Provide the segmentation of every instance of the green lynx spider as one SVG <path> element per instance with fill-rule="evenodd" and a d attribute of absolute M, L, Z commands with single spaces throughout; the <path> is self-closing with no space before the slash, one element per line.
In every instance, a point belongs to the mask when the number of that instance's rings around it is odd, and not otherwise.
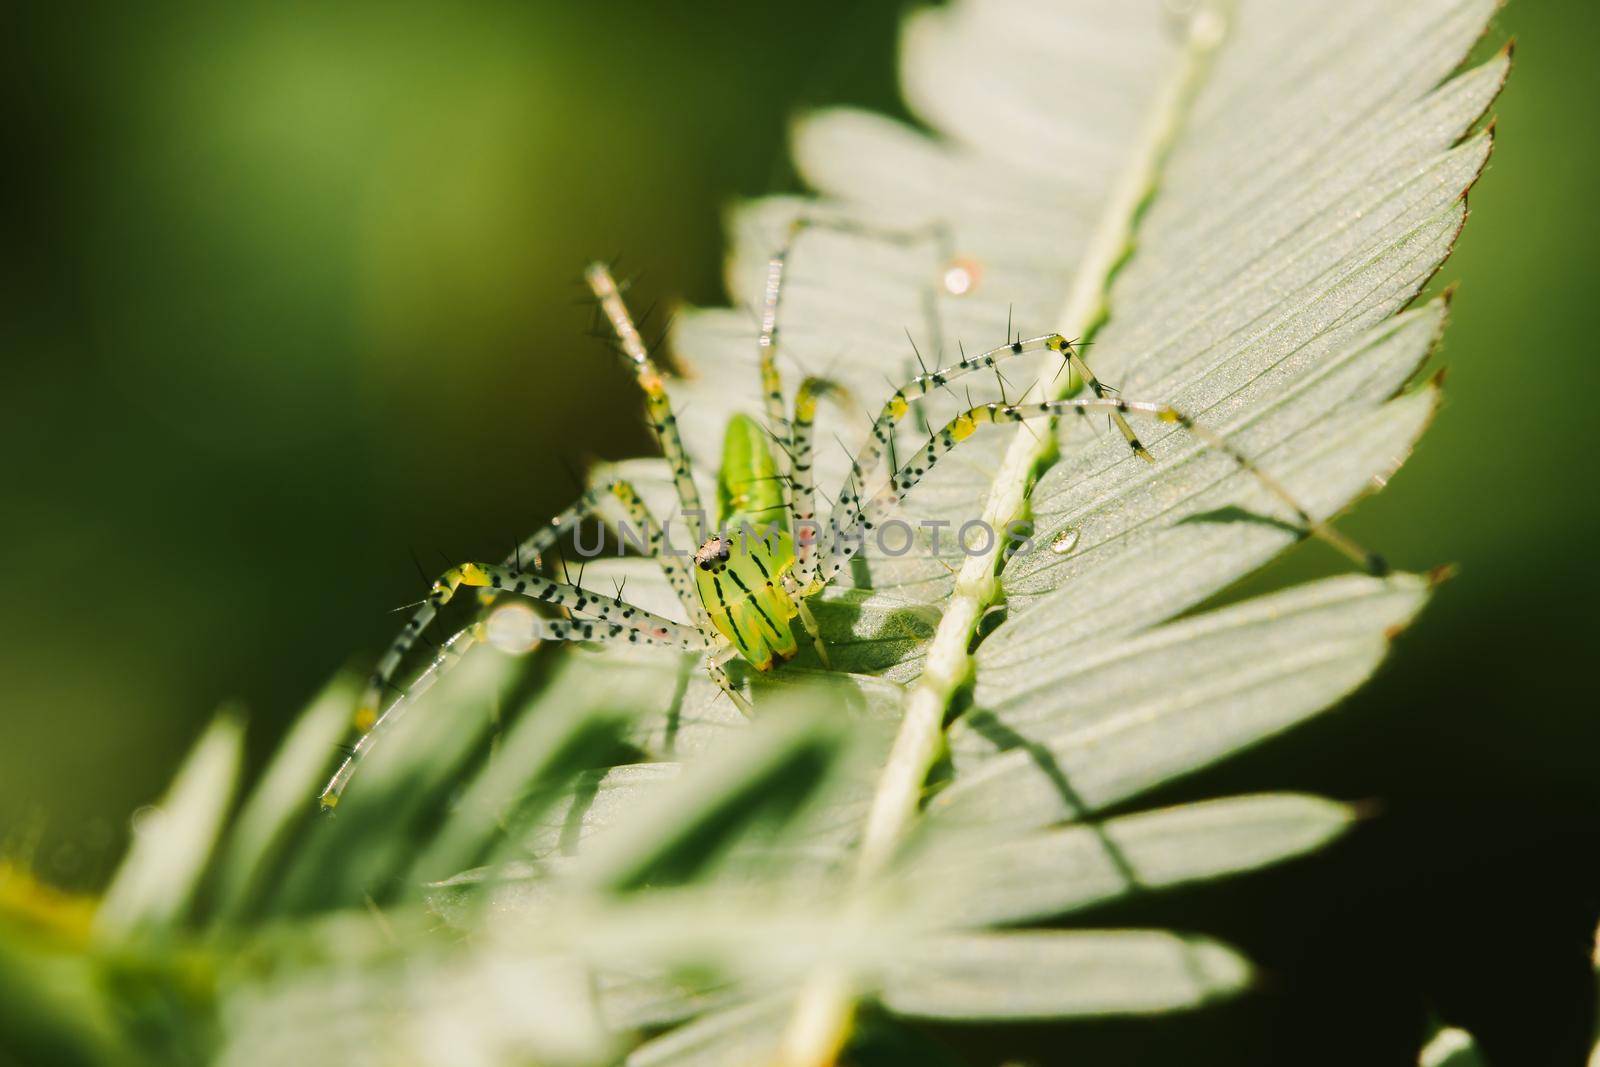
<path fill-rule="evenodd" d="M 916 375 L 882 405 L 825 522 L 817 519 L 812 470 L 814 417 L 820 399 L 849 402 L 836 384 L 811 376 L 800 382 L 788 415 L 777 361 L 777 323 L 785 262 L 804 228 L 835 223 L 801 219 L 768 265 L 757 350 L 766 427 L 747 415 L 734 416 L 727 427 L 719 484 L 718 532 L 704 537 L 691 562 L 664 550 L 664 532 L 630 483 L 614 479 L 594 486 L 499 564 L 468 562 L 450 568 L 434 582 L 426 598 L 380 660 L 360 700 L 354 723 L 361 737 L 322 793 L 323 807 L 332 809 L 378 732 L 380 701 L 405 657 L 439 611 L 464 586 L 477 588 L 486 603 L 501 592 L 532 598 L 566 611 L 566 618 L 538 618 L 533 627 L 541 640 L 643 644 L 703 653 L 707 673 L 743 713 L 753 709 L 725 670 L 736 656 L 763 673 L 799 651 L 793 624 L 797 617 L 825 666 L 827 653 L 807 602 L 831 582 L 863 544 L 858 534 L 882 522 L 947 453 L 984 423 L 1021 422 L 1072 413 L 1109 415 L 1136 456 L 1154 462 L 1124 417 L 1130 414 L 1184 427 L 1207 447 L 1225 454 L 1292 511 L 1305 534 L 1325 540 L 1369 571 L 1381 573 L 1384 563 L 1308 513 L 1281 484 L 1224 439 L 1168 405 L 1124 399 L 1098 381 L 1074 342 L 1058 334 L 1014 339 L 945 368 Z M 617 505 L 647 544 L 690 621 L 675 621 L 615 598 L 531 572 L 521 566 L 549 551 L 568 530 L 610 505 Z M 934 391 L 1028 353 L 1053 352 L 1078 376 L 1090 395 L 1058 400 L 973 405 L 949 420 L 875 492 L 863 490 L 893 454 L 893 431 L 915 404 Z M 607 267 L 594 263 L 584 275 L 645 397 L 647 417 L 661 444 L 683 515 L 705 515 L 664 382 Z M 411 689 L 419 692 L 486 632 L 484 618 L 454 636 Z M 752 529 L 776 531 L 768 537 L 727 534 Z M 404 696 L 384 716 L 405 704 Z"/>

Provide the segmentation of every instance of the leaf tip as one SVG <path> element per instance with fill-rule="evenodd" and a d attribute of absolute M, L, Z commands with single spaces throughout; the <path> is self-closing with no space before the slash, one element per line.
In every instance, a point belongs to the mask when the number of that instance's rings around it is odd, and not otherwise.
<path fill-rule="evenodd" d="M 1184 939 L 1187 959 L 1192 972 L 1200 979 L 1203 987 L 1202 999 L 1207 1000 L 1228 995 L 1250 987 L 1259 981 L 1259 976 L 1246 959 L 1232 948 L 1209 938 L 1193 937 Z"/>
<path fill-rule="evenodd" d="M 1437 566 L 1429 571 L 1426 576 L 1429 591 L 1456 577 L 1459 572 L 1459 565 L 1452 563 Z"/>
<path fill-rule="evenodd" d="M 1353 822 L 1362 823 L 1374 820 L 1384 813 L 1385 806 L 1381 798 L 1366 798 L 1346 803 L 1346 807 Z"/>

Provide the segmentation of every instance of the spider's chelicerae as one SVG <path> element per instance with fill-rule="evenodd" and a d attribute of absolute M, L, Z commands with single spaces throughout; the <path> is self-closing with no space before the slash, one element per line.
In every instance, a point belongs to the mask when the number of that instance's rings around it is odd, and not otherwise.
<path fill-rule="evenodd" d="M 814 422 L 819 400 L 852 403 L 840 386 L 824 378 L 805 377 L 787 408 L 776 356 L 777 321 L 785 264 L 796 238 L 812 221 L 793 225 L 788 243 L 769 260 L 757 350 L 765 422 L 737 414 L 727 427 L 718 484 L 719 516 L 690 559 L 672 552 L 660 525 L 629 481 L 614 479 L 597 484 L 500 563 L 470 562 L 453 566 L 439 577 L 372 673 L 354 717 L 361 738 L 324 790 L 322 805 L 333 807 L 377 733 L 380 705 L 403 660 L 439 611 L 464 586 L 479 588 L 486 601 L 502 592 L 533 598 L 563 611 L 564 617 L 538 619 L 533 628 L 541 640 L 652 645 L 702 653 L 708 674 L 744 713 L 753 711 L 725 668 L 736 656 L 763 673 L 797 653 L 796 620 L 826 666 L 827 652 L 807 602 L 828 586 L 863 545 L 863 533 L 882 523 L 941 459 L 985 423 L 1018 423 L 1070 413 L 1109 415 L 1136 456 L 1154 462 L 1125 418 L 1133 415 L 1182 426 L 1205 446 L 1225 454 L 1293 512 L 1304 534 L 1323 539 L 1373 573 L 1385 572 L 1384 563 L 1308 513 L 1283 486 L 1225 439 L 1166 404 L 1125 399 L 1100 383 L 1083 359 L 1077 343 L 1057 333 L 1021 338 L 912 378 L 883 403 L 826 518 L 818 518 L 812 471 Z M 677 622 L 628 602 L 524 569 L 586 518 L 614 505 L 619 507 L 677 595 L 689 621 Z M 1029 353 L 1052 353 L 1077 375 L 1087 395 L 970 405 L 930 435 L 914 456 L 882 477 L 886 456 L 894 467 L 894 430 L 920 400 L 969 375 L 997 371 L 998 365 Z M 664 382 L 607 266 L 595 263 L 584 275 L 645 397 L 647 416 L 670 468 L 682 515 L 705 515 Z M 449 640 L 422 679 L 429 681 L 484 630 L 483 619 Z"/>

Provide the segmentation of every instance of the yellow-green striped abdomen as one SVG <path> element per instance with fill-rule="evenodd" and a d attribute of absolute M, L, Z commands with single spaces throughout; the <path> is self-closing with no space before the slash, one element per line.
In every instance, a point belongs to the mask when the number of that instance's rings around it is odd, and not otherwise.
<path fill-rule="evenodd" d="M 716 629 L 735 645 L 742 657 L 760 671 L 770 670 L 776 661 L 793 657 L 798 647 L 790 624 L 800 610 L 782 583 L 795 561 L 791 537 L 774 529 L 745 528 L 710 537 L 695 555 L 694 575 L 698 594 Z"/>
<path fill-rule="evenodd" d="M 742 658 L 763 672 L 794 655 L 798 647 L 790 624 L 800 610 L 783 583 L 796 561 L 794 545 L 787 528 L 785 486 L 767 432 L 752 418 L 739 414 L 730 421 L 725 435 L 718 489 L 720 533 L 709 537 L 695 554 L 694 576 L 698 594 L 715 628 L 735 646 Z"/>

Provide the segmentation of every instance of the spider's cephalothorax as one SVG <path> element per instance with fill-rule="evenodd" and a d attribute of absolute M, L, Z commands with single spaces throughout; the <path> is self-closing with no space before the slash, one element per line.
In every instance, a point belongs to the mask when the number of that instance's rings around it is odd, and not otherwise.
<path fill-rule="evenodd" d="M 1104 387 L 1085 364 L 1074 342 L 1058 334 L 1021 338 L 915 377 L 892 393 L 878 412 L 825 519 L 817 515 L 812 477 L 812 429 L 818 403 L 823 397 L 853 407 L 853 400 L 835 383 L 812 377 L 800 382 L 788 413 L 776 355 L 778 306 L 787 248 L 770 259 L 757 351 L 764 419 L 736 415 L 727 428 L 718 487 L 717 531 L 705 532 L 691 562 L 671 552 L 661 527 L 629 482 L 615 479 L 593 487 L 499 564 L 463 563 L 445 572 L 376 666 L 355 715 L 360 738 L 323 793 L 323 805 L 332 808 L 375 738 L 382 695 L 424 629 L 462 586 L 480 588 L 486 601 L 503 592 L 539 600 L 564 614 L 536 622 L 536 636 L 544 640 L 657 645 L 699 653 L 712 680 L 747 714 L 754 709 L 725 669 L 735 657 L 764 672 L 797 653 L 796 618 L 809 636 L 824 667 L 829 662 L 807 601 L 825 588 L 862 546 L 861 532 L 881 523 L 944 456 L 985 423 L 1016 423 L 1074 413 L 1107 413 L 1138 457 L 1152 459 L 1123 416 L 1135 415 L 1184 428 L 1208 447 L 1228 456 L 1283 504 L 1306 533 L 1321 537 L 1377 574 L 1385 566 L 1299 506 L 1281 485 L 1229 442 L 1168 405 L 1123 399 Z M 658 615 L 621 599 L 523 569 L 523 561 L 538 561 L 570 529 L 597 512 L 619 509 L 647 544 L 686 616 L 682 621 Z M 970 406 L 933 432 L 908 461 L 896 468 L 892 444 L 898 426 L 918 401 L 968 375 L 999 374 L 998 364 L 1039 351 L 1058 355 L 1087 393 L 1063 399 Z M 705 516 L 665 385 L 607 267 L 596 263 L 585 276 L 645 397 L 648 421 L 660 441 L 683 516 Z M 452 638 L 412 690 L 423 687 L 485 632 L 483 620 Z M 841 225 L 802 221 L 791 231 L 791 243 L 807 225 Z"/>
<path fill-rule="evenodd" d="M 722 570 L 730 557 L 732 542 L 719 534 L 708 538 L 696 552 L 694 558 L 696 566 L 703 571 Z"/>

